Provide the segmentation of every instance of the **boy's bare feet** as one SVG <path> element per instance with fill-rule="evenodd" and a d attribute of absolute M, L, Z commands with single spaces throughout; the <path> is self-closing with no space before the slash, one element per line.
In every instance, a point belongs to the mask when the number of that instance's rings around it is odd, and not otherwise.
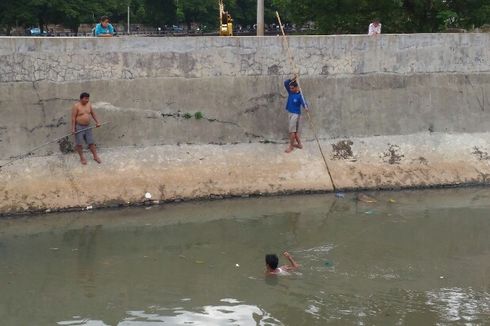
<path fill-rule="evenodd" d="M 85 157 L 80 157 L 80 160 L 82 165 L 86 165 L 87 163 L 87 161 Z"/>
<path fill-rule="evenodd" d="M 100 164 L 101 164 L 101 159 L 97 156 L 99 155 L 95 156 L 94 155 L 94 159 L 93 157 L 94 161 L 95 161 Z"/>
<path fill-rule="evenodd" d="M 294 147 L 290 146 L 284 151 L 287 153 L 289 153 L 293 151 L 294 149 Z"/>
<path fill-rule="evenodd" d="M 293 146 L 299 149 L 302 149 L 303 147 L 301 143 L 300 143 L 293 145 Z"/>

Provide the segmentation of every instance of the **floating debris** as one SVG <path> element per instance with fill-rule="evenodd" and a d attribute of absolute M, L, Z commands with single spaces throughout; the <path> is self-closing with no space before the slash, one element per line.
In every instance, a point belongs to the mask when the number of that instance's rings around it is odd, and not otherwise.
<path fill-rule="evenodd" d="M 333 262 L 328 260 L 326 261 L 325 261 L 324 265 L 327 267 L 332 267 L 333 266 Z"/>
<path fill-rule="evenodd" d="M 147 192 L 145 194 L 145 198 L 147 199 L 151 199 L 152 197 L 151 193 Z"/>
<path fill-rule="evenodd" d="M 339 192 L 338 191 L 335 195 L 336 198 L 344 198 L 345 197 L 345 193 Z"/>
<path fill-rule="evenodd" d="M 359 201 L 366 203 L 376 203 L 377 201 L 377 200 L 367 195 L 363 194 L 358 194 L 357 199 Z"/>

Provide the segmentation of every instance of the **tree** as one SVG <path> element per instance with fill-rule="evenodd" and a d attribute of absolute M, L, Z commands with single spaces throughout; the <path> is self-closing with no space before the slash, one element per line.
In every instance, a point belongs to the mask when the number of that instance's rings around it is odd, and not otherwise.
<path fill-rule="evenodd" d="M 177 19 L 177 5 L 176 1 L 172 0 L 145 0 L 145 9 L 147 13 L 147 17 L 146 21 L 150 24 L 156 27 L 175 23 Z"/>
<path fill-rule="evenodd" d="M 189 29 L 190 29 L 192 23 L 199 23 L 204 25 L 211 26 L 217 29 L 219 20 L 218 9 L 218 0 L 179 0 L 179 5 L 184 17 L 184 21 Z"/>
<path fill-rule="evenodd" d="M 36 19 L 29 7 L 25 1 L 6 0 L 2 0 L 0 3 L 0 26 L 4 26 L 6 30 L 7 35 L 10 35 L 11 31 L 13 27 L 23 26 L 33 24 L 35 23 Z"/>
<path fill-rule="evenodd" d="M 316 33 L 366 33 L 369 22 L 374 18 L 379 18 L 383 25 L 383 32 L 395 33 L 418 32 L 437 32 L 452 27 L 471 29 L 490 23 L 490 0 L 301 0 L 265 0 L 265 23 L 270 24 L 276 22 L 275 11 L 278 10 L 284 23 L 293 23 L 300 27 L 309 22 L 313 22 L 317 26 Z M 156 27 L 179 22 L 185 22 L 189 28 L 192 23 L 206 25 L 213 29 L 218 27 L 218 0 L 40 0 L 0 0 L 0 27 L 5 27 L 8 34 L 14 26 L 38 26 L 43 30 L 47 24 L 63 24 L 76 32 L 80 23 L 95 23 L 101 15 L 108 15 L 113 22 L 126 21 L 127 6 L 130 6 L 133 17 L 133 21 L 152 25 Z M 252 25 L 256 23 L 256 10 L 257 0 L 225 0 L 225 9 L 231 13 L 236 25 Z"/>

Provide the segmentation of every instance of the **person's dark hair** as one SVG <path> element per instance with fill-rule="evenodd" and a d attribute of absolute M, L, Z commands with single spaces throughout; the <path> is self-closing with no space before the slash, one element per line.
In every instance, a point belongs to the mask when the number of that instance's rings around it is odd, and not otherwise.
<path fill-rule="evenodd" d="M 289 86 L 297 87 L 298 85 L 299 84 L 295 81 L 293 81 L 289 83 Z"/>
<path fill-rule="evenodd" d="M 275 254 L 267 254 L 265 257 L 265 261 L 268 266 L 273 269 L 276 269 L 278 266 L 279 260 L 277 255 Z"/>
<path fill-rule="evenodd" d="M 108 16 L 102 16 L 100 19 L 101 22 L 103 22 L 110 19 L 109 18 Z"/>
<path fill-rule="evenodd" d="M 90 97 L 89 93 L 85 92 L 84 92 L 80 94 L 80 99 L 87 98 L 88 98 Z"/>

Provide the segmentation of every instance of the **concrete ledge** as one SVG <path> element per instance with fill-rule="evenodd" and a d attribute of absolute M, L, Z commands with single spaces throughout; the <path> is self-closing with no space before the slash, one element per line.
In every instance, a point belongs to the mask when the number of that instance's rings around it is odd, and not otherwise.
<path fill-rule="evenodd" d="M 308 141 L 304 150 L 296 150 L 290 154 L 284 154 L 285 144 L 263 144 L 158 146 L 143 148 L 123 148 L 101 150 L 103 164 L 99 165 L 92 161 L 85 167 L 80 164 L 75 154 L 30 158 L 2 169 L 0 176 L 0 213 L 7 214 L 46 210 L 58 210 L 75 207 L 106 206 L 117 204 L 134 204 L 143 202 L 145 193 L 150 191 L 153 200 L 164 201 L 253 194 L 293 193 L 311 191 L 332 192 L 333 188 L 315 142 Z M 362 138 L 326 140 L 322 142 L 337 189 L 382 189 L 443 186 L 469 184 L 490 184 L 490 158 L 489 153 L 490 133 L 449 135 L 445 134 L 425 133 L 405 136 L 389 136 Z"/>
<path fill-rule="evenodd" d="M 143 201 L 145 192 L 150 192 L 155 200 L 193 199 L 207 197 L 213 195 L 237 195 L 257 193 L 294 192 L 310 190 L 327 191 L 332 189 L 327 177 L 323 172 L 323 162 L 317 158 L 312 150 L 293 153 L 289 155 L 284 153 L 284 145 L 238 144 L 240 145 L 160 146 L 141 148 L 126 148 L 101 151 L 101 156 L 104 162 L 100 165 L 90 160 L 87 167 L 80 164 L 75 154 L 33 158 L 4 169 L 0 177 L 0 212 L 7 213 L 48 209 L 59 209 L 92 205 L 102 206 L 117 203 L 131 203 Z"/>
<path fill-rule="evenodd" d="M 113 122 L 95 133 L 104 163 L 81 166 L 75 154 L 64 155 L 72 145 L 71 141 L 42 147 L 33 157 L 0 170 L 0 214 L 141 203 L 147 191 L 158 201 L 261 194 L 334 190 L 313 139 L 312 128 L 306 124 L 303 137 L 310 140 L 304 150 L 287 155 L 283 152 L 287 135 L 287 116 L 283 110 L 286 93 L 282 82 L 292 71 L 280 37 L 127 38 L 110 39 L 84 38 L 0 38 L 0 159 L 4 161 L 68 133 L 70 128 L 70 108 L 82 91 L 87 91 L 101 120 Z M 291 37 L 289 45 L 300 71 L 303 89 L 332 171 L 336 189 L 372 189 L 426 187 L 489 183 L 489 127 L 488 93 L 490 89 L 490 34 L 469 34 L 430 34 L 384 35 L 374 38 L 362 35 Z"/>

